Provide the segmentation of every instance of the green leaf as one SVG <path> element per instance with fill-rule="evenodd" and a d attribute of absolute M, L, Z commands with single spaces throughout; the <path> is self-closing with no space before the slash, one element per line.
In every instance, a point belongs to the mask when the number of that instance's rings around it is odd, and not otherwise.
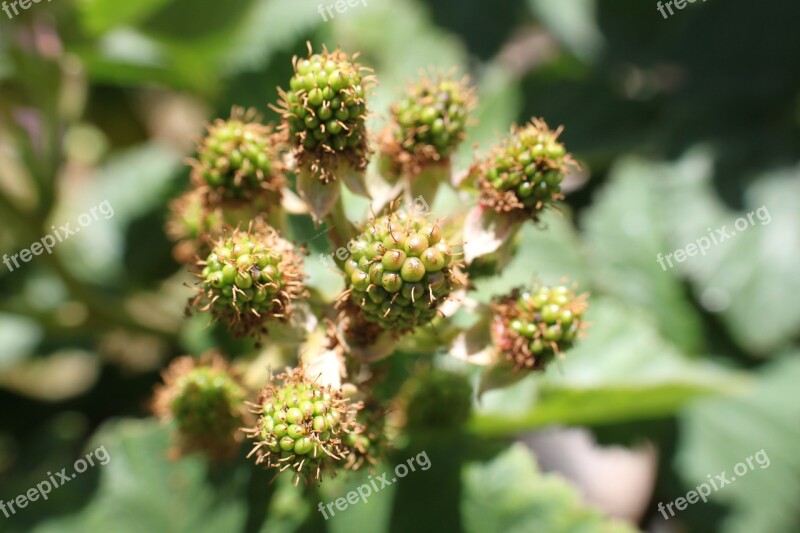
<path fill-rule="evenodd" d="M 584 60 L 589 60 L 598 56 L 604 46 L 604 39 L 599 27 L 596 14 L 598 3 L 594 0 L 578 0 L 571 2 L 565 2 L 557 0 L 528 0 L 528 4 L 531 11 L 540 18 L 551 33 L 577 56 Z"/>
<path fill-rule="evenodd" d="M 709 153 L 695 149 L 673 165 L 653 165 L 651 173 L 656 193 L 663 203 L 663 213 L 669 214 L 670 245 L 663 250 L 664 254 L 693 245 L 709 243 L 705 254 L 696 254 L 680 262 L 673 260 L 674 266 L 691 280 L 699 300 L 709 311 L 718 313 L 733 338 L 746 349 L 754 354 L 765 357 L 786 346 L 796 336 L 800 317 L 800 279 L 797 275 L 797 266 L 800 262 L 800 222 L 796 202 L 800 194 L 800 179 L 796 170 L 778 171 L 765 175 L 748 190 L 745 207 L 738 212 L 728 208 L 716 194 L 711 180 L 714 161 Z"/>
<path fill-rule="evenodd" d="M 478 107 L 472 114 L 475 122 L 469 125 L 467 129 L 468 138 L 454 158 L 460 169 L 465 169 L 471 165 L 477 155 L 473 145 L 478 144 L 479 153 L 486 154 L 499 138 L 508 134 L 510 127 L 518 117 L 522 104 L 522 93 L 519 81 L 507 70 L 497 65 L 491 64 L 482 75 L 477 89 Z"/>
<path fill-rule="evenodd" d="M 463 473 L 464 488 L 461 509 L 465 530 L 469 533 L 475 532 L 500 531 L 507 533 L 525 533 L 540 531 L 551 533 L 574 532 L 591 532 L 620 533 L 637 531 L 632 526 L 606 519 L 599 512 L 585 507 L 576 490 L 565 481 L 555 476 L 541 474 L 530 451 L 521 444 L 515 444 L 506 452 L 485 464 L 476 463 L 466 466 Z"/>
<path fill-rule="evenodd" d="M 120 269 L 124 253 L 125 232 L 129 224 L 166 201 L 174 179 L 181 164 L 181 154 L 159 144 L 153 143 L 135 147 L 115 155 L 99 171 L 91 191 L 79 197 L 74 204 L 62 205 L 53 218 L 53 223 L 61 224 L 71 221 L 72 229 L 76 228 L 76 220 L 85 214 L 91 215 L 91 223 L 60 245 L 57 252 L 68 257 L 67 264 L 77 276 L 94 281 L 108 279 Z"/>
<path fill-rule="evenodd" d="M 488 301 L 494 296 L 507 293 L 512 289 L 538 280 L 546 284 L 556 283 L 565 278 L 579 283 L 582 288 L 587 288 L 589 273 L 579 237 L 568 215 L 550 211 L 543 215 L 541 224 L 536 226 L 527 222 L 522 228 L 515 258 L 496 277 L 477 279 L 475 283 L 478 297 L 484 301 Z"/>
<path fill-rule="evenodd" d="M 247 472 L 241 469 L 235 470 L 229 465 L 220 473 L 212 474 L 205 460 L 196 456 L 171 462 L 165 455 L 170 446 L 168 429 L 151 419 L 146 421 L 118 421 L 104 425 L 93 438 L 94 447 L 104 446 L 110 458 L 107 464 L 95 466 L 100 470 L 100 483 L 93 500 L 77 514 L 66 519 L 49 521 L 35 530 L 39 533 L 71 531 L 80 531 L 86 533 L 114 531 L 119 533 L 149 531 L 187 531 L 200 532 L 241 531 L 246 515 L 246 503 L 243 493 Z"/>
<path fill-rule="evenodd" d="M 743 378 L 711 363 L 690 360 L 662 338 L 646 317 L 610 299 L 593 299 L 586 317 L 590 327 L 586 338 L 565 354 L 563 361 L 550 366 L 543 376 L 531 376 L 507 389 L 489 391 L 482 398 L 478 412 L 470 424 L 472 431 L 486 435 L 509 435 L 552 424 L 593 425 L 659 418 L 672 415 L 698 396 L 735 391 L 744 386 Z"/>
<path fill-rule="evenodd" d="M 258 1 L 252 5 L 243 23 L 237 32 L 221 63 L 226 72 L 233 72 L 249 69 L 254 69 L 266 64 L 276 51 L 289 45 L 301 35 L 307 34 L 323 21 L 317 10 L 318 2 L 291 0 Z M 303 55 L 299 49 L 298 54 Z M 269 31 L 264 30 L 268 27 Z"/>
<path fill-rule="evenodd" d="M 674 271 L 664 271 L 657 261 L 658 254 L 664 253 L 668 247 L 665 235 L 667 231 L 658 212 L 662 205 L 658 192 L 651 186 L 652 166 L 640 161 L 629 159 L 620 163 L 585 218 L 586 236 L 594 279 L 597 286 L 627 302 L 646 309 L 655 315 L 662 335 L 687 352 L 698 352 L 702 347 L 702 335 L 698 313 L 684 295 L 682 286 Z"/>
<path fill-rule="evenodd" d="M 168 3 L 168 0 L 139 0 L 135 2 L 120 2 L 116 0 L 85 0 L 79 3 L 80 13 L 84 27 L 91 33 L 99 35 L 114 27 L 126 25 L 134 25 Z"/>
<path fill-rule="evenodd" d="M 366 533 L 381 533 L 389 530 L 388 526 L 390 521 L 393 497 L 395 493 L 395 487 L 391 485 L 380 491 L 373 491 L 366 471 L 357 473 L 348 473 L 326 481 L 321 487 L 320 494 L 323 506 L 333 502 L 334 507 L 326 509 L 325 513 L 328 530 L 332 533 L 348 533 L 354 531 Z M 349 492 L 358 490 L 362 486 L 361 493 L 365 495 L 366 501 L 359 499 L 355 504 L 348 504 L 345 511 L 336 508 L 335 501 L 339 498 L 346 498 Z M 387 470 L 391 476 L 390 465 L 381 464 L 375 469 L 381 474 Z M 312 512 L 319 512 L 318 508 L 314 508 Z M 318 502 L 311 502 L 316 506 Z"/>
<path fill-rule="evenodd" d="M 724 471 L 731 483 L 711 493 L 709 500 L 733 506 L 732 512 L 727 514 L 720 531 L 727 533 L 743 533 L 757 531 L 800 531 L 800 517 L 797 506 L 800 495 L 800 457 L 797 453 L 800 442 L 800 404 L 796 400 L 797 383 L 800 379 L 800 353 L 795 352 L 772 363 L 761 372 L 757 386 L 745 395 L 701 402 L 689 409 L 682 418 L 682 439 L 678 462 L 689 487 L 693 488 Z M 735 473 L 734 468 L 738 469 L 742 476 Z"/>

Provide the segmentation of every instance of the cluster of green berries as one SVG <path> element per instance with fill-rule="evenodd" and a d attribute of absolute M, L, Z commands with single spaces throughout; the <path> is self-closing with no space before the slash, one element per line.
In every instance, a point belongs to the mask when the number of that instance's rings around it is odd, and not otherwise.
<path fill-rule="evenodd" d="M 565 175 L 574 164 L 572 159 L 558 139 L 561 130 L 551 131 L 543 121 L 535 119 L 523 128 L 515 128 L 511 133 L 492 153 L 480 170 L 479 181 L 482 203 L 502 213 L 513 213 L 536 219 L 538 214 L 547 206 L 562 198 L 561 191 L 561 183 Z"/>
<path fill-rule="evenodd" d="M 359 427 L 355 418 L 362 404 L 348 402 L 339 390 L 320 386 L 306 378 L 301 370 L 296 369 L 278 376 L 260 393 L 253 412 L 260 415 L 255 427 L 246 430 L 248 437 L 256 441 L 250 455 L 256 454 L 256 463 L 281 472 L 291 469 L 295 472 L 295 483 L 302 479 L 307 483 L 318 482 L 326 471 L 334 472 L 338 466 L 343 466 L 352 450 L 345 441 L 350 442 L 348 435 L 358 433 Z"/>
<path fill-rule="evenodd" d="M 300 297 L 304 291 L 302 281 L 304 276 L 300 268 L 301 261 L 291 244 L 279 237 L 272 228 L 264 224 L 256 223 L 247 231 L 234 230 L 230 235 L 219 239 L 206 259 L 200 263 L 202 269 L 200 273 L 201 285 L 200 292 L 190 304 L 202 311 L 210 310 L 215 319 L 228 323 L 235 334 L 248 335 L 263 329 L 264 322 L 270 319 L 285 320 L 290 314 L 292 301 Z"/>
<path fill-rule="evenodd" d="M 174 421 L 177 427 L 178 445 L 178 454 L 194 451 L 202 452 L 214 458 L 227 457 L 236 450 L 240 439 L 238 431 L 246 419 L 245 398 L 247 393 L 236 377 L 231 373 L 224 359 L 215 354 L 208 354 L 198 362 L 188 356 L 178 358 L 163 372 L 164 384 L 156 389 L 153 406 L 154 410 L 162 419 Z"/>
<path fill-rule="evenodd" d="M 463 81 L 456 81 L 448 77 L 441 77 L 435 80 L 423 78 L 410 86 L 405 96 L 391 107 L 393 122 L 389 129 L 390 139 L 383 139 L 382 153 L 389 156 L 394 162 L 396 169 L 417 175 L 429 162 L 445 160 L 453 153 L 466 136 L 465 131 L 469 112 L 474 104 L 474 96 Z"/>
<path fill-rule="evenodd" d="M 280 197 L 280 189 L 285 182 L 280 161 L 278 136 L 273 133 L 270 127 L 259 123 L 257 115 L 254 110 L 244 111 L 234 107 L 230 120 L 219 119 L 207 127 L 207 133 L 197 144 L 197 160 L 193 161 L 193 178 L 196 187 L 207 190 L 208 203 L 214 205 L 227 201 L 250 200 L 260 195 L 271 196 L 276 204 Z"/>
<path fill-rule="evenodd" d="M 493 330 L 497 344 L 505 354 L 514 364 L 516 369 L 530 369 L 541 370 L 558 354 L 568 350 L 573 344 L 579 332 L 585 327 L 583 316 L 587 308 L 586 294 L 576 296 L 575 290 L 566 286 L 539 286 L 533 290 L 514 291 L 511 296 L 501 299 L 494 304 L 495 314 L 497 321 Z"/>
<path fill-rule="evenodd" d="M 288 131 L 300 164 L 307 166 L 324 182 L 335 179 L 333 172 L 341 161 L 346 161 L 356 169 L 362 170 L 366 169 L 367 137 L 365 121 L 367 113 L 365 97 L 371 83 L 371 77 L 362 75 L 365 69 L 352 57 L 338 49 L 330 52 L 326 49 L 320 54 L 310 54 L 307 59 L 294 59 L 294 76 L 290 79 L 289 92 L 282 92 L 284 126 Z"/>
<path fill-rule="evenodd" d="M 412 432 L 420 432 L 442 430 L 457 430 L 467 421 L 472 409 L 472 386 L 466 376 L 461 374 L 434 368 L 430 368 L 414 376 L 405 383 L 399 395 L 400 410 L 404 416 L 404 425 L 406 430 Z"/>
<path fill-rule="evenodd" d="M 437 223 L 428 221 L 425 216 L 400 211 L 374 219 L 366 231 L 347 245 L 351 255 L 344 263 L 345 279 L 350 292 L 350 298 L 361 310 L 368 321 L 379 325 L 384 329 L 401 334 L 432 321 L 436 317 L 438 306 L 461 284 L 451 245 L 445 240 Z"/>

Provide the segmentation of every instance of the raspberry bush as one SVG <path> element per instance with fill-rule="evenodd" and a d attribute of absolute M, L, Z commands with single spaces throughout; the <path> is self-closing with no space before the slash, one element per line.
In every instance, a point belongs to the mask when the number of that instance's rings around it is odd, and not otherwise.
<path fill-rule="evenodd" d="M 465 146 L 476 98 L 468 82 L 443 75 L 417 80 L 391 105 L 389 123 L 376 135 L 367 128 L 367 108 L 375 79 L 354 55 L 338 49 L 312 53 L 295 59 L 287 90 L 279 90 L 280 126 L 260 123 L 256 112 L 235 110 L 229 120 L 215 120 L 197 146 L 190 189 L 173 203 L 167 232 L 176 242 L 174 257 L 185 262 L 197 280 L 187 310 L 203 319 L 218 337 L 253 338 L 252 348 L 264 347 L 259 358 L 248 348 L 234 362 L 250 379 L 242 381 L 217 358 L 210 368 L 181 359 L 172 366 L 156 396 L 156 411 L 164 420 L 174 420 L 183 451 L 200 451 L 215 459 L 246 436 L 254 462 L 276 475 L 289 470 L 296 484 L 316 485 L 341 471 L 374 467 L 395 448 L 433 434 L 458 433 L 468 428 L 476 392 L 505 385 L 535 372 L 544 372 L 556 356 L 565 357 L 585 327 L 586 297 L 569 288 L 539 286 L 481 303 L 466 272 L 492 277 L 503 273 L 497 250 L 512 258 L 516 252 L 516 231 L 509 231 L 491 248 L 467 248 L 484 237 L 475 234 L 474 221 L 492 211 L 495 220 L 516 229 L 562 197 L 560 183 L 575 165 L 555 133 L 539 119 L 517 128 L 487 155 L 479 154 L 462 179 L 454 179 L 453 156 Z M 372 202 L 354 221 L 340 192 L 342 184 Z M 460 208 L 438 215 L 434 195 L 449 186 Z M 409 352 L 422 359 L 390 380 L 386 373 Z M 297 223 L 304 218 L 315 225 L 314 243 L 296 239 Z M 471 318 L 492 324 L 484 336 L 463 324 Z M 319 247 L 326 236 L 332 252 L 317 259 L 306 250 Z M 467 366 L 448 368 L 440 354 L 450 351 Z M 494 378 L 501 367 L 515 376 L 500 383 Z M 314 278 L 333 270 L 333 282 L 322 284 Z M 249 399 L 246 416 L 240 409 L 245 393 Z M 276 373 L 264 374 L 265 356 Z M 379 153 L 370 166 L 371 142 Z M 464 354 L 465 335 L 473 349 Z"/>

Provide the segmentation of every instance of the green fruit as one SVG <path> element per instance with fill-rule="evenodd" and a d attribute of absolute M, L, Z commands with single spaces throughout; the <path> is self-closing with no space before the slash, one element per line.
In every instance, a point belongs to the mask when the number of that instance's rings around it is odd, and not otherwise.
<path fill-rule="evenodd" d="M 418 326 L 427 324 L 435 318 L 438 307 L 461 283 L 459 270 L 449 260 L 451 247 L 443 240 L 441 230 L 427 221 L 425 217 L 403 212 L 397 212 L 371 221 L 369 229 L 351 242 L 349 248 L 359 251 L 353 255 L 359 257 L 351 275 L 346 278 L 351 301 L 357 305 L 368 321 L 400 334 L 410 331 Z"/>
<path fill-rule="evenodd" d="M 238 430 L 243 424 L 246 416 L 245 403 L 246 392 L 236 376 L 229 369 L 226 361 L 219 354 L 209 353 L 197 360 L 188 356 L 177 358 L 163 373 L 164 384 L 156 388 L 153 404 L 154 412 L 164 420 L 174 420 L 177 430 L 179 454 L 198 451 L 206 454 L 215 459 L 227 457 L 238 448 Z"/>
<path fill-rule="evenodd" d="M 509 296 L 496 300 L 493 304 L 496 326 L 492 329 L 495 342 L 508 359 L 514 363 L 516 369 L 528 369 L 541 370 L 558 354 L 562 353 L 572 347 L 577 332 L 585 327 L 583 316 L 587 308 L 586 295 L 576 295 L 574 290 L 566 286 L 547 287 L 539 286 L 532 290 L 524 291 L 515 291 Z"/>
<path fill-rule="evenodd" d="M 345 441 L 348 436 L 361 430 L 356 421 L 357 412 L 363 406 L 345 400 L 340 391 L 320 386 L 305 377 L 301 370 L 295 369 L 275 377 L 260 393 L 257 400 L 257 413 L 261 416 L 255 426 L 245 431 L 254 442 L 254 450 L 257 463 L 280 472 L 290 468 L 294 471 L 296 484 L 302 479 L 308 484 L 318 482 L 324 472 L 344 468 L 350 451 Z"/>
<path fill-rule="evenodd" d="M 482 164 L 479 179 L 482 203 L 501 213 L 511 213 L 536 219 L 542 210 L 563 197 L 561 193 L 561 183 L 567 173 L 576 166 L 573 160 L 558 139 L 560 131 L 551 131 L 543 120 L 534 119 L 527 125 L 521 128 L 515 127 L 507 137 L 492 152 L 489 158 Z"/>
<path fill-rule="evenodd" d="M 466 137 L 465 130 L 469 114 L 474 105 L 475 99 L 472 91 L 464 80 L 455 80 L 448 76 L 439 76 L 434 79 L 423 77 L 411 84 L 403 98 L 392 106 L 392 123 L 383 134 L 381 152 L 394 164 L 395 170 L 415 175 L 420 173 L 426 165 L 432 162 L 445 161 L 451 156 Z"/>
<path fill-rule="evenodd" d="M 210 310 L 214 318 L 227 323 L 235 335 L 245 336 L 258 333 L 269 319 L 286 320 L 292 309 L 292 302 L 303 295 L 301 261 L 291 244 L 279 237 L 273 229 L 262 223 L 255 223 L 248 232 L 233 230 L 230 235 L 217 241 L 202 265 L 200 293 L 189 304 L 198 310 Z"/>
<path fill-rule="evenodd" d="M 207 126 L 207 133 L 197 144 L 197 159 L 192 162 L 192 177 L 195 187 L 206 192 L 205 199 L 209 204 L 214 205 L 227 201 L 249 201 L 260 195 L 268 198 L 271 206 L 279 205 L 281 188 L 285 183 L 280 156 L 280 137 L 274 133 L 271 127 L 259 123 L 257 114 L 253 109 L 246 111 L 234 107 L 230 120 L 219 119 Z"/>
<path fill-rule="evenodd" d="M 310 53 L 307 59 L 294 59 L 294 75 L 290 80 L 288 92 L 282 91 L 283 120 L 300 165 L 313 171 L 324 183 L 333 180 L 340 161 L 345 161 L 357 170 L 363 171 L 367 164 L 367 145 L 365 92 L 372 86 L 372 77 L 364 75 L 365 69 L 352 57 L 339 49 L 329 52 L 326 48 L 319 54 Z"/>

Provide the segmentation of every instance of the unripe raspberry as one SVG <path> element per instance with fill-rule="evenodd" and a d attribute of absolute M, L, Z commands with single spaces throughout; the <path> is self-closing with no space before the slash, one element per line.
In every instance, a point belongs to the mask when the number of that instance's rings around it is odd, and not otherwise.
<path fill-rule="evenodd" d="M 217 240 L 206 260 L 200 262 L 200 293 L 190 302 L 191 306 L 202 311 L 210 310 L 215 319 L 227 323 L 236 336 L 246 336 L 263 332 L 265 323 L 268 319 L 287 320 L 291 313 L 293 301 L 304 295 L 303 274 L 301 268 L 302 260 L 291 244 L 281 238 L 273 228 L 261 222 L 255 222 L 247 231 L 233 230 L 231 234 Z"/>
<path fill-rule="evenodd" d="M 493 304 L 494 319 L 492 334 L 495 342 L 504 356 L 513 363 L 516 370 L 543 370 L 555 356 L 569 349 L 574 343 L 579 333 L 586 327 L 583 316 L 588 307 L 587 300 L 589 294 L 576 295 L 574 289 L 564 286 L 547 287 L 539 286 L 529 291 L 515 290 L 508 296 L 496 300 Z"/>
<path fill-rule="evenodd" d="M 202 357 L 198 363 L 190 356 L 178 357 L 163 373 L 164 384 L 156 388 L 153 403 L 153 411 L 164 421 L 174 421 L 177 427 L 177 456 L 196 450 L 216 459 L 227 457 L 237 450 L 240 442 L 239 429 L 248 417 L 245 405 L 246 392 L 238 378 L 229 368 L 225 360 L 219 355 L 211 353 Z"/>
<path fill-rule="evenodd" d="M 470 110 L 474 107 L 475 99 L 473 92 L 463 79 L 459 81 L 439 75 L 434 79 L 423 77 L 409 87 L 405 96 L 391 107 L 392 123 L 382 134 L 381 145 L 382 156 L 391 160 L 390 174 L 403 174 L 414 176 L 420 173 L 431 163 L 445 163 L 465 138 L 465 130 Z"/>
<path fill-rule="evenodd" d="M 442 430 L 450 431 L 459 429 L 468 419 L 472 409 L 472 387 L 466 376 L 440 369 L 430 368 L 414 376 L 405 383 L 398 397 L 404 419 L 403 425 L 408 432 L 425 432 Z"/>
<path fill-rule="evenodd" d="M 169 238 L 177 243 L 172 253 L 176 260 L 182 263 L 190 263 L 199 255 L 206 255 L 211 251 L 204 237 L 219 235 L 223 228 L 222 214 L 217 210 L 206 207 L 202 191 L 192 189 L 170 203 L 170 212 L 166 225 L 166 232 Z"/>
<path fill-rule="evenodd" d="M 368 401 L 366 406 L 359 412 L 357 418 L 358 426 L 356 430 L 345 435 L 343 442 L 350 450 L 346 458 L 345 467 L 351 470 L 357 470 L 365 466 L 369 468 L 375 465 L 385 454 L 389 446 L 385 430 L 386 411 L 378 400 L 373 397 Z"/>
<path fill-rule="evenodd" d="M 436 316 L 439 305 L 457 288 L 465 283 L 456 256 L 455 247 L 444 239 L 438 223 L 428 220 L 425 216 L 399 211 L 373 220 L 366 231 L 348 244 L 348 250 L 352 250 L 352 254 L 344 263 L 345 278 L 350 300 L 358 306 L 367 320 L 399 335 L 431 322 Z"/>
<path fill-rule="evenodd" d="M 281 188 L 285 183 L 279 151 L 282 143 L 280 135 L 274 133 L 271 127 L 258 122 L 259 118 L 253 109 L 246 111 L 240 108 L 234 108 L 229 120 L 218 120 L 207 126 L 207 133 L 197 144 L 197 160 L 192 161 L 192 177 L 195 187 L 205 192 L 205 200 L 210 206 L 232 201 L 251 201 L 258 197 L 265 197 L 272 206 L 280 204 Z"/>
<path fill-rule="evenodd" d="M 481 193 L 481 203 L 499 212 L 511 214 L 520 218 L 530 218 L 537 220 L 540 212 L 549 205 L 563 198 L 561 191 L 561 183 L 566 173 L 575 166 L 573 159 L 558 140 L 561 130 L 551 131 L 543 120 L 535 119 L 522 128 L 515 127 L 502 143 L 493 150 L 488 159 L 478 166 L 478 183 Z"/>
<path fill-rule="evenodd" d="M 339 390 L 320 386 L 307 378 L 300 369 L 295 369 L 275 377 L 260 393 L 252 411 L 260 416 L 254 428 L 246 430 L 247 436 L 256 442 L 248 457 L 256 454 L 256 463 L 281 472 L 291 468 L 295 473 L 295 485 L 302 479 L 307 484 L 318 483 L 326 471 L 334 475 L 337 468 L 343 468 L 351 449 L 342 441 L 351 433 L 357 433 L 361 430 L 355 418 L 362 404 L 347 402 Z"/>
<path fill-rule="evenodd" d="M 364 74 L 368 71 L 356 61 L 359 54 L 351 56 L 338 49 L 330 52 L 324 47 L 322 53 L 314 54 L 309 43 L 309 57 L 302 59 L 294 57 L 294 72 L 288 91 L 281 91 L 282 102 L 283 128 L 287 131 L 299 165 L 309 170 L 324 183 L 334 180 L 341 165 L 346 164 L 358 171 L 362 171 L 367 167 L 366 94 L 373 84 L 373 77 Z"/>

